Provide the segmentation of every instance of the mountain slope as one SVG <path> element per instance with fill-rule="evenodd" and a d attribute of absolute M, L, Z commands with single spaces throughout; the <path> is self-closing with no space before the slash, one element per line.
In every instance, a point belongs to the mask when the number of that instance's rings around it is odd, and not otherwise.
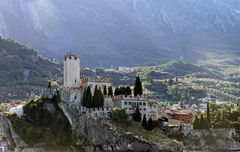
<path fill-rule="evenodd" d="M 0 0 L 0 35 L 12 38 L 39 50 L 44 54 L 61 59 L 63 52 L 70 50 L 80 53 L 82 57 L 81 62 L 85 65 L 101 65 L 105 66 L 116 65 L 128 65 L 151 64 L 162 63 L 174 58 L 182 57 L 194 61 L 199 58 L 196 51 L 208 49 L 213 50 L 238 51 L 240 38 L 239 34 L 240 30 L 240 2 L 237 0 L 215 0 L 201 1 L 177 0 L 173 1 L 159 0 L 90 0 L 71 0 L 67 1 L 63 0 L 30 0 L 26 1 L 20 0 L 11 1 L 5 0 Z"/>
<path fill-rule="evenodd" d="M 15 96 L 19 98 L 25 97 L 35 91 L 34 86 L 38 89 L 42 86 L 46 85 L 49 79 L 61 74 L 62 69 L 59 65 L 54 63 L 47 59 L 40 57 L 37 52 L 32 49 L 28 48 L 13 41 L 0 38 L 0 85 L 1 95 L 0 102 L 2 98 L 10 98 Z"/>

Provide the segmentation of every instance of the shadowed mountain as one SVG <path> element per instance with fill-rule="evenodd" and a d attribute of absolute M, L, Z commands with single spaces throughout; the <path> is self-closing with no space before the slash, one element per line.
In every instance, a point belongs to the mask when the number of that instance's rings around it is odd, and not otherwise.
<path fill-rule="evenodd" d="M 60 75 L 62 70 L 61 66 L 47 59 L 45 59 L 38 55 L 37 52 L 32 49 L 25 46 L 19 44 L 13 41 L 0 38 L 0 88 L 1 92 L 0 97 L 0 102 L 2 98 L 23 98 L 32 94 L 36 92 L 40 93 L 39 92 L 43 86 L 45 87 L 50 79 Z"/>

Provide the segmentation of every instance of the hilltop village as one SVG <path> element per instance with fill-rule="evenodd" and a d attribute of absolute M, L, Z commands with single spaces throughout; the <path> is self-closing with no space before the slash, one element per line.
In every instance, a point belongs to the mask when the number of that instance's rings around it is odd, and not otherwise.
<path fill-rule="evenodd" d="M 3 117 L 5 124 L 2 123 L 0 146 L 5 150 L 14 147 L 18 150 L 44 142 L 48 141 L 44 148 L 49 145 L 61 145 L 69 144 L 64 148 L 73 146 L 77 149 L 71 151 L 81 150 L 86 151 L 170 151 L 197 150 L 212 151 L 216 148 L 223 151 L 228 150 L 240 150 L 240 129 L 239 120 L 240 106 L 237 104 L 222 102 L 216 102 L 213 96 L 204 97 L 200 104 L 184 104 L 180 102 L 173 104 L 168 104 L 151 100 L 147 94 L 144 94 L 144 89 L 140 77 L 136 75 L 135 82 L 130 86 L 112 86 L 112 79 L 109 77 L 82 77 L 80 71 L 80 56 L 69 52 L 64 55 L 63 68 L 63 86 L 55 86 L 49 81 L 47 88 L 42 91 L 41 97 L 22 104 L 15 103 L 15 106 L 10 108 L 9 113 L 5 113 L 9 121 L 9 127 L 2 127 L 8 124 L 7 120 Z M 3 132 L 7 128 L 11 128 L 14 135 L 13 139 L 15 146 L 3 139 L 10 138 Z M 121 68 L 122 70 L 127 71 L 132 69 Z M 33 139 L 38 136 L 37 142 Z"/>

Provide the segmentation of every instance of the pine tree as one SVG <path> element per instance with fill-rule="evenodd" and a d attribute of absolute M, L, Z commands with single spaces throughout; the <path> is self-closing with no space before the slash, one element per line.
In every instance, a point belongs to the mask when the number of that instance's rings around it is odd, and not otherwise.
<path fill-rule="evenodd" d="M 108 96 L 111 96 L 112 98 L 113 94 L 113 90 L 111 85 L 109 88 L 108 86 Z"/>
<path fill-rule="evenodd" d="M 146 115 L 145 113 L 142 121 L 142 127 L 146 129 L 147 129 L 147 124 Z"/>
<path fill-rule="evenodd" d="M 107 92 L 107 88 L 105 84 L 104 89 L 104 95 L 108 95 Z"/>
<path fill-rule="evenodd" d="M 141 121 L 141 114 L 139 110 L 138 105 L 135 112 L 133 115 L 133 120 L 139 122 Z"/>
<path fill-rule="evenodd" d="M 153 130 L 154 126 L 153 128 L 153 122 L 151 116 L 147 123 L 147 130 Z"/>

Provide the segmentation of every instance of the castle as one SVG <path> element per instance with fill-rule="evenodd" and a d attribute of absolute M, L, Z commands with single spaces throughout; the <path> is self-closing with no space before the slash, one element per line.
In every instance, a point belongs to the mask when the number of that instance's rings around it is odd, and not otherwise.
<path fill-rule="evenodd" d="M 96 86 L 103 92 L 105 87 L 106 88 L 112 87 L 111 78 L 95 77 L 87 77 L 81 78 L 80 75 L 80 60 L 79 56 L 75 55 L 70 52 L 69 52 L 65 54 L 64 59 L 64 82 L 61 95 L 62 100 L 70 106 L 73 106 L 78 108 L 82 110 L 79 111 L 86 111 L 86 107 L 83 106 L 82 103 L 83 92 L 85 88 L 90 87 L 92 95 L 94 94 L 94 90 Z M 152 118 L 153 120 L 157 120 L 158 118 L 158 109 L 156 105 L 151 105 L 145 97 L 134 97 L 130 96 L 128 97 L 118 96 L 108 97 L 110 96 L 105 96 L 104 100 L 104 104 L 102 108 L 107 108 L 107 110 L 117 107 L 121 109 L 124 109 L 128 115 L 132 115 L 135 111 L 138 104 L 139 108 L 139 109 L 142 115 L 146 115 L 147 118 Z M 91 110 L 90 108 L 89 111 L 95 111 L 95 110 L 94 106 Z"/>
<path fill-rule="evenodd" d="M 107 88 L 111 86 L 112 86 L 110 78 L 96 77 L 85 77 L 81 79 L 80 72 L 80 57 L 77 55 L 73 54 L 69 52 L 64 55 L 64 82 L 62 90 L 62 100 L 66 102 L 68 102 L 68 104 L 73 105 L 82 106 L 82 101 L 81 103 L 84 88 L 86 88 L 90 85 L 92 96 L 94 93 L 94 89 L 96 86 L 101 89 L 102 93 L 105 86 Z"/>

